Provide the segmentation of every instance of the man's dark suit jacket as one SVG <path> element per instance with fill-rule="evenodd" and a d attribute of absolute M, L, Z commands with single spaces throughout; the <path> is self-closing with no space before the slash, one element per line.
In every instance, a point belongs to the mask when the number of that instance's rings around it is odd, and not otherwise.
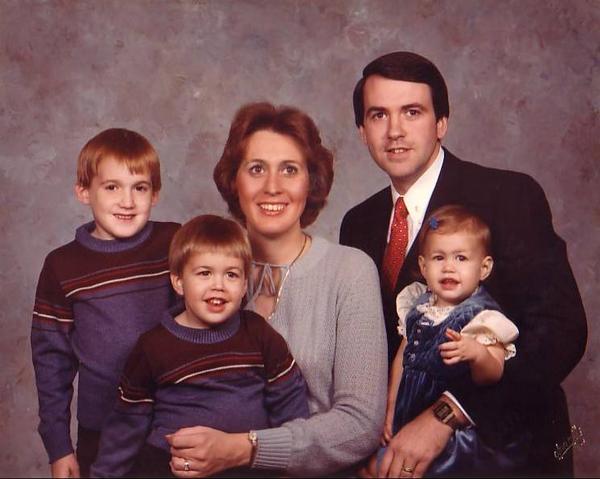
<path fill-rule="evenodd" d="M 485 284 L 492 296 L 499 302 L 505 313 L 519 327 L 520 335 L 516 343 L 517 355 L 506 363 L 503 379 L 494 386 L 476 387 L 469 382 L 453 384 L 450 389 L 475 422 L 482 438 L 491 444 L 510 438 L 519 425 L 525 425 L 534 435 L 527 473 L 573 475 L 572 455 L 559 462 L 554 457 L 555 444 L 564 441 L 569 435 L 569 421 L 566 400 L 560 384 L 580 360 L 584 352 L 587 338 L 587 324 L 581 298 L 568 261 L 565 243 L 554 231 L 550 209 L 543 190 L 532 178 L 524 174 L 485 167 L 460 160 L 446 150 L 443 167 L 428 206 L 426 217 L 435 209 L 447 204 L 462 204 L 481 216 L 491 228 L 493 245 L 494 269 Z M 392 208 L 391 190 L 389 186 L 348 211 L 341 224 L 340 243 L 358 248 L 369 254 L 381 270 L 381 266 Z M 393 293 L 382 292 L 390 356 L 394 356 L 399 344 L 395 298 L 399 291 L 419 277 L 416 241 L 408 252 Z"/>

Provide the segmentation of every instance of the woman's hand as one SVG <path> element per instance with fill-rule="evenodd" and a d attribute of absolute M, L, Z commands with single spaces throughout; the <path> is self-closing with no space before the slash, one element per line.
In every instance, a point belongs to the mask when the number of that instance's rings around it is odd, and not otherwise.
<path fill-rule="evenodd" d="M 170 451 L 172 456 L 170 464 L 171 470 L 177 477 L 205 477 L 233 467 L 248 466 L 251 460 L 252 448 L 245 433 L 230 434 L 204 426 L 199 426 L 188 428 L 183 428 L 172 434 L 165 436 L 171 447 Z"/>

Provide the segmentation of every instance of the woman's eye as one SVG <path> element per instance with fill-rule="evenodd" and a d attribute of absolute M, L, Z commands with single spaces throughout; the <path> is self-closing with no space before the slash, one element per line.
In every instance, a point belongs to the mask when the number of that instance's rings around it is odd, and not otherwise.
<path fill-rule="evenodd" d="M 293 165 L 288 165 L 283 168 L 285 175 L 293 175 L 297 174 L 299 170 L 298 167 L 297 167 Z"/>
<path fill-rule="evenodd" d="M 256 175 L 261 174 L 264 170 L 265 169 L 261 166 L 263 165 L 254 164 L 256 165 L 251 165 L 248 169 L 248 170 L 251 174 Z"/>

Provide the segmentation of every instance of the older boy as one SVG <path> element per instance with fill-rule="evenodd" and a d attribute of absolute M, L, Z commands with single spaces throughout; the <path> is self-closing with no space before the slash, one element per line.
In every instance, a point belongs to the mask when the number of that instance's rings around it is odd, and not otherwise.
<path fill-rule="evenodd" d="M 201 425 L 233 433 L 276 426 L 299 417 L 309 417 L 306 384 L 283 338 L 261 317 L 250 311 L 240 311 L 241 302 L 246 292 L 246 280 L 251 262 L 250 244 L 241 226 L 231 220 L 212 215 L 205 215 L 194 218 L 184 225 L 174 237 L 169 254 L 172 286 L 184 298 L 185 310 L 165 312 L 161 324 L 142 335 L 127 361 L 120 387 L 120 399 L 105 424 L 97 460 L 92 467 L 92 475 L 102 477 L 122 476 L 130 472 L 138 452 L 142 451 L 134 474 L 143 477 L 170 477 L 170 447 L 165 437 L 183 427 Z"/>
<path fill-rule="evenodd" d="M 81 151 L 78 159 L 76 193 L 78 200 L 90 207 L 94 220 L 76 229 L 75 240 L 51 252 L 46 258 L 37 287 L 31 333 L 32 353 L 39 399 L 40 433 L 49 457 L 53 477 L 86 476 L 95 457 L 103 421 L 114 403 L 118 382 L 126 357 L 139 335 L 160 322 L 160 313 L 173 304 L 176 298 L 170 286 L 167 255 L 170 241 L 180 225 L 148 221 L 152 207 L 156 204 L 161 186 L 159 156 L 146 138 L 135 132 L 123 129 L 107 129 L 91 139 Z M 78 425 L 77 455 L 73 450 L 70 435 L 70 407 L 73 391 L 73 381 L 79 372 L 77 413 Z"/>

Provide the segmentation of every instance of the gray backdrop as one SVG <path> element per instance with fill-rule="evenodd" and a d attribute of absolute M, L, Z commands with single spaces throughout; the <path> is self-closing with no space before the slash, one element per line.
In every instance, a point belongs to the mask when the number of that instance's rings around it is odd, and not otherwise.
<path fill-rule="evenodd" d="M 447 80 L 451 103 L 450 129 L 444 144 L 463 159 L 530 173 L 545 187 L 553 212 L 555 228 L 568 242 L 569 254 L 589 318 L 590 336 L 586 356 L 565 383 L 573 422 L 584 428 L 588 444 L 576 450 L 577 473 L 582 476 L 599 474 L 600 371 L 597 367 L 599 334 L 594 317 L 600 305 L 598 292 L 600 208 L 598 181 L 598 95 L 599 1 L 249 1 L 36 1 L 0 0 L 0 271 L 3 333 L 0 337 L 0 474 L 8 476 L 47 476 L 47 460 L 37 432 L 37 402 L 30 357 L 29 328 L 36 281 L 46 252 L 72 239 L 75 228 L 91 216 L 72 196 L 76 157 L 84 142 L 104 128 L 120 126 L 140 131 L 154 143 L 161 156 L 164 185 L 161 201 L 153 213 L 154 219 L 183 221 L 199 213 L 226 211 L 210 176 L 221 151 L 233 113 L 244 102 L 263 100 L 300 106 L 316 119 L 325 141 L 336 153 L 336 176 L 329 204 L 312 230 L 335 241 L 343 212 L 387 183 L 356 136 L 350 94 L 364 64 L 382 53 L 403 49 L 416 51 L 435 61 Z"/>

